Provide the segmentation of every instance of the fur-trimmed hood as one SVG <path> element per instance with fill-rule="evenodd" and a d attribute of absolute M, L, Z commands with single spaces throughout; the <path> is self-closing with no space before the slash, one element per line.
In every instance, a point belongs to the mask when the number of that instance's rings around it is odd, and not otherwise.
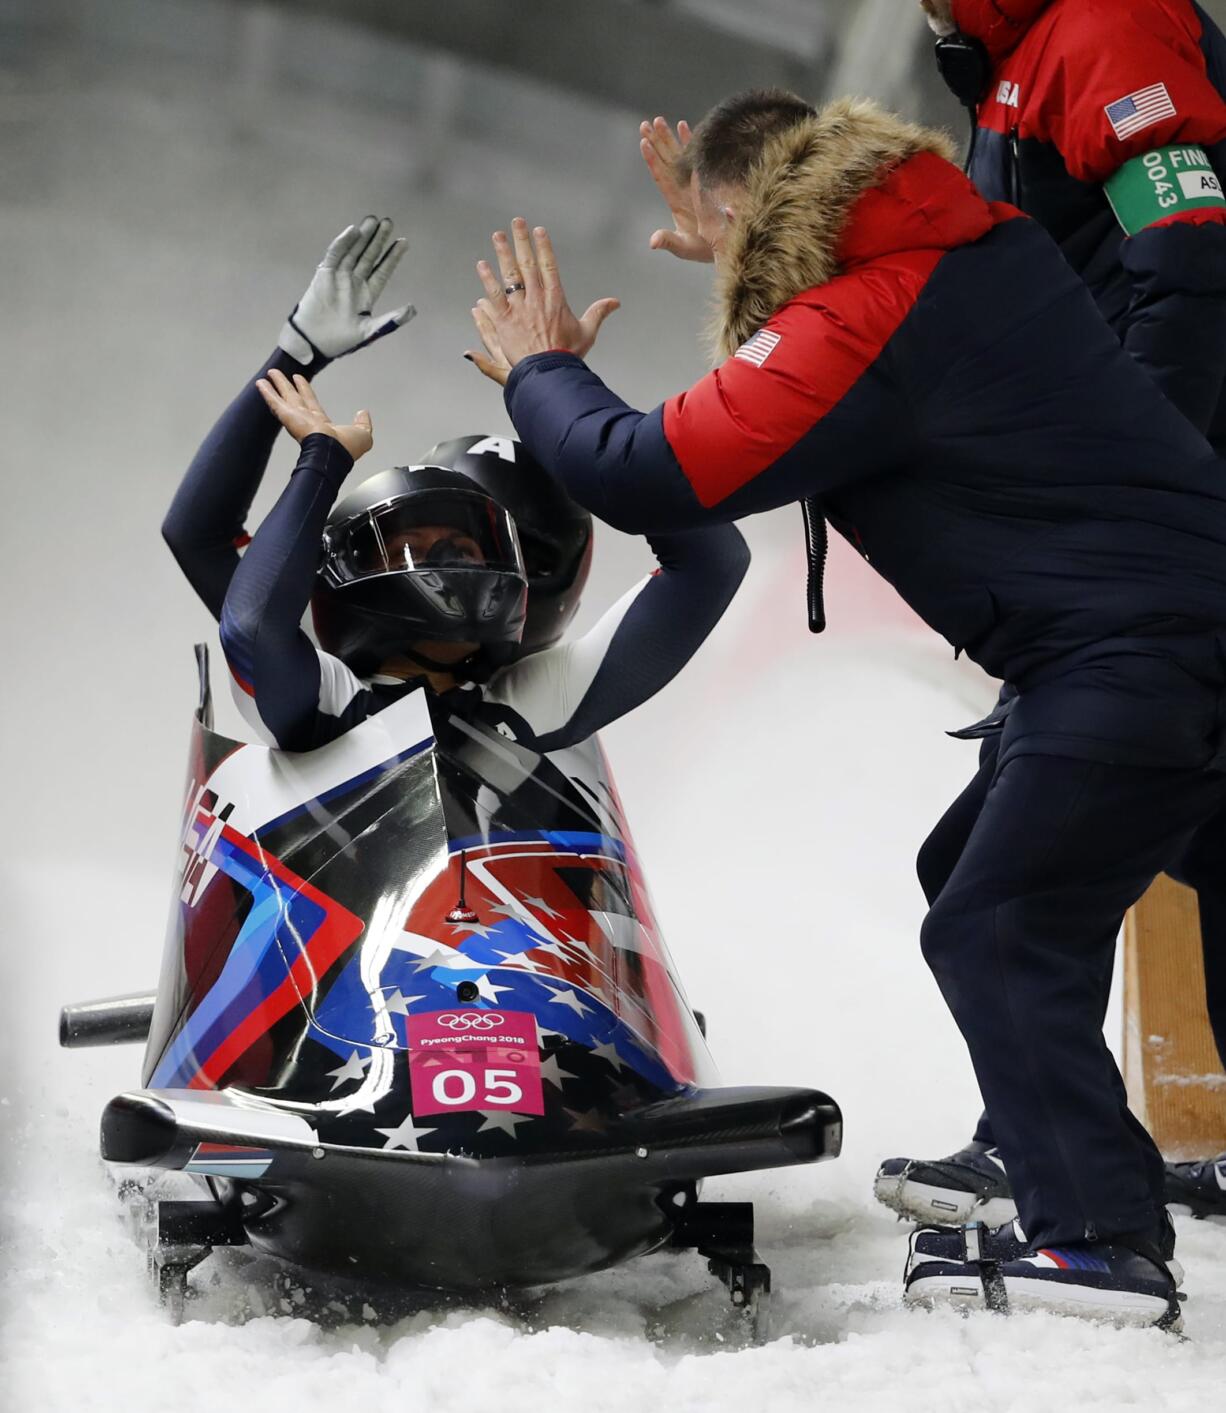
<path fill-rule="evenodd" d="M 747 191 L 728 236 L 717 281 L 717 309 L 711 338 L 718 354 L 727 357 L 797 294 L 834 279 L 847 261 L 852 210 L 871 189 L 889 187 L 891 174 L 914 157 L 929 154 L 930 181 L 892 203 L 877 251 L 860 248 L 860 257 L 919 244 L 960 243 L 957 230 L 937 231 L 944 208 L 940 198 L 949 174 L 973 197 L 973 190 L 952 165 L 954 146 L 945 133 L 906 122 L 867 100 L 843 99 L 828 104 L 818 114 L 770 140 L 749 176 Z"/>

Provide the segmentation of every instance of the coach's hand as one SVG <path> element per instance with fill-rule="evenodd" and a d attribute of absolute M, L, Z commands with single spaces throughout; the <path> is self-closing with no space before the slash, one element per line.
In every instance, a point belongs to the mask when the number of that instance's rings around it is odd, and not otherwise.
<path fill-rule="evenodd" d="M 299 362 L 309 366 L 319 354 L 332 359 L 356 350 L 408 322 L 416 312 L 410 303 L 379 316 L 372 310 L 408 246 L 404 238 L 394 238 L 391 219 L 368 216 L 360 224 L 350 225 L 331 242 L 311 282 L 281 331 L 278 345 Z"/>
<path fill-rule="evenodd" d="M 373 442 L 372 424 L 369 411 L 357 411 L 351 424 L 336 424 L 326 414 L 306 377 L 296 373 L 291 383 L 279 370 L 271 369 L 265 379 L 257 380 L 256 386 L 268 407 L 295 440 L 301 443 L 307 436 L 318 433 L 329 436 L 338 441 L 355 461 L 371 449 Z"/>
<path fill-rule="evenodd" d="M 681 259 L 705 263 L 713 262 L 714 254 L 710 245 L 699 233 L 689 181 L 682 181 L 677 170 L 677 161 L 693 135 L 685 120 L 680 121 L 675 132 L 661 116 L 640 125 L 640 149 L 649 171 L 673 218 L 674 230 L 658 229 L 651 235 L 650 248 L 657 250 L 666 250 Z"/>
<path fill-rule="evenodd" d="M 512 240 L 501 230 L 493 235 L 498 274 L 486 260 L 478 262 L 477 271 L 487 295 L 471 311 L 486 352 L 470 350 L 465 354 L 486 376 L 503 385 L 518 362 L 535 353 L 562 349 L 583 356 L 590 350 L 605 319 L 621 305 L 615 298 L 597 300 L 578 318 L 568 306 L 550 239 L 544 227 L 536 227 L 530 239 L 526 221 L 517 217 L 512 224 Z"/>

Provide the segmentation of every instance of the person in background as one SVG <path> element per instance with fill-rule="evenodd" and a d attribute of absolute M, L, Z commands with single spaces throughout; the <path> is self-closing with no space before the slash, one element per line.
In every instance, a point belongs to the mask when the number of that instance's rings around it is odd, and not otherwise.
<path fill-rule="evenodd" d="M 1049 230 L 1125 349 L 1221 455 L 1226 448 L 1226 38 L 1192 0 L 1131 0 L 1126 4 L 1087 4 L 1080 0 L 920 0 L 938 37 L 936 54 L 944 76 L 973 117 L 968 173 L 987 199 L 1012 202 Z M 918 1221 L 979 1219 L 1001 1229 L 1007 1251 L 1019 1246 L 1012 1187 L 988 1112 L 984 1112 L 969 1143 L 942 1159 L 889 1158 L 878 1168 L 874 1192 L 890 1208 Z M 1226 819 L 1225 814 L 1203 826 L 1168 872 L 1197 891 L 1209 1017 L 1222 1063 L 1226 1068 Z M 965 846 L 994 774 L 999 735 L 1013 696 L 1007 688 L 997 711 L 976 729 L 984 737 L 979 771 L 923 844 L 917 865 L 928 901 L 938 897 Z M 1200 1216 L 1226 1215 L 1226 1156 L 1167 1164 L 1167 1200 Z M 1111 977 L 1103 977 L 1105 1008 Z"/>

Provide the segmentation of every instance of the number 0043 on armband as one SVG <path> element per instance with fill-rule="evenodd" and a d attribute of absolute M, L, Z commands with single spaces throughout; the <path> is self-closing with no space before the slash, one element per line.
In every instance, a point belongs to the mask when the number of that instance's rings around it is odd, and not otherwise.
<path fill-rule="evenodd" d="M 408 1017 L 409 1064 L 414 1115 L 501 1109 L 522 1114 L 544 1113 L 540 1060 L 535 1018 L 529 1013 L 459 1008 Z"/>

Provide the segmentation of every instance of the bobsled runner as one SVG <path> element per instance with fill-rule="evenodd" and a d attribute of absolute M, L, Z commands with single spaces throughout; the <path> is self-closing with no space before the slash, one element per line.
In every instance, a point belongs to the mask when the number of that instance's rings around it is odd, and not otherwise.
<path fill-rule="evenodd" d="M 142 1086 L 111 1099 L 101 1118 L 101 1155 L 110 1163 L 191 1174 L 198 1199 L 155 1202 L 149 1259 L 165 1301 L 181 1316 L 191 1269 L 218 1245 L 245 1244 L 312 1272 L 334 1272 L 410 1289 L 466 1293 L 532 1286 L 598 1270 L 668 1244 L 698 1250 L 760 1332 L 771 1278 L 754 1250 L 752 1204 L 699 1201 L 702 1178 L 834 1158 L 841 1147 L 841 1114 L 829 1096 L 809 1088 L 723 1088 L 664 946 L 608 768 L 596 742 L 542 755 L 453 713 L 443 700 L 415 691 L 323 748 L 298 755 L 229 740 L 213 732 L 206 651 L 197 649 L 201 685 L 182 820 L 182 849 L 157 992 L 64 1008 L 60 1042 L 69 1046 L 145 1041 Z"/>

